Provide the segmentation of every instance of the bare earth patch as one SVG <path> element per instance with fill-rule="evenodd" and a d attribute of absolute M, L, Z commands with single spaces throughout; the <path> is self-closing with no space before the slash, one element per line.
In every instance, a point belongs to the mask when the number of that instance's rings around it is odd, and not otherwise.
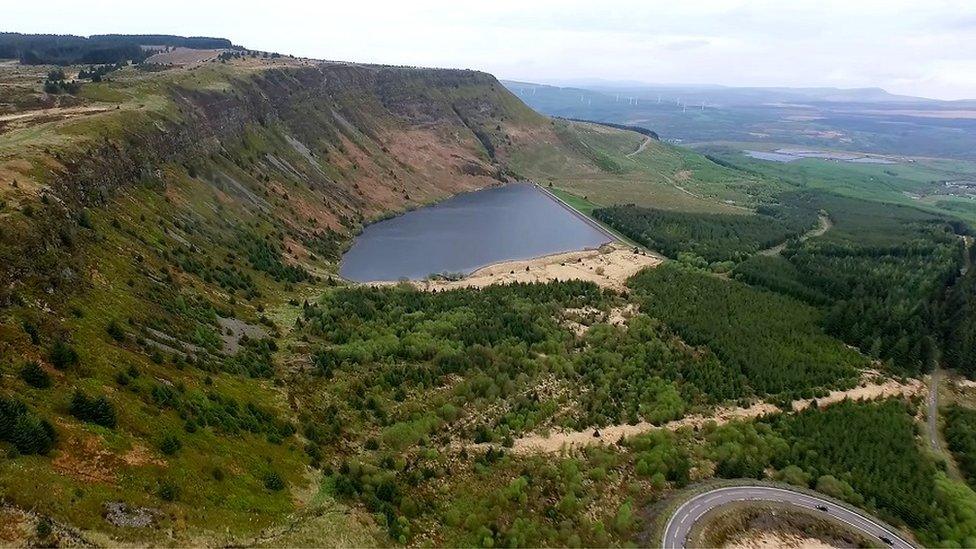
<path fill-rule="evenodd" d="M 613 307 L 608 311 L 604 311 L 591 307 L 586 307 L 577 309 L 571 308 L 563 310 L 562 324 L 570 329 L 578 336 L 583 336 L 594 323 L 604 323 L 620 327 L 626 327 L 626 322 L 637 313 L 637 307 L 632 303 L 622 307 Z"/>
<path fill-rule="evenodd" d="M 644 268 L 657 266 L 662 262 L 662 258 L 642 252 L 634 253 L 633 249 L 617 244 L 608 244 L 597 250 L 584 250 L 555 254 L 531 259 L 502 262 L 484 267 L 457 281 L 438 280 L 413 282 L 421 289 L 431 291 L 458 288 L 479 288 L 494 284 L 507 284 L 515 282 L 542 282 L 576 280 L 591 281 L 602 287 L 624 290 L 626 280 Z"/>
<path fill-rule="evenodd" d="M 582 431 L 553 433 L 548 435 L 532 434 L 516 439 L 512 447 L 513 452 L 519 454 L 544 453 L 553 453 L 596 444 L 615 444 L 622 438 L 626 438 L 657 429 L 675 430 L 684 427 L 699 428 L 710 422 L 721 424 L 738 419 L 751 419 L 783 411 L 778 406 L 764 402 L 759 402 L 747 407 L 723 407 L 708 415 L 691 415 L 659 426 L 644 421 L 632 425 L 626 424 L 609 426 L 597 429 L 587 429 Z M 791 407 L 795 412 L 806 408 L 815 401 L 820 408 L 846 399 L 859 400 L 870 400 L 900 396 L 912 396 L 925 393 L 926 387 L 922 380 L 910 379 L 904 383 L 894 380 L 887 380 L 881 383 L 867 382 L 856 388 L 844 391 L 833 391 L 827 396 L 817 399 L 801 399 L 793 402 Z M 876 371 L 868 373 L 876 376 Z"/>
<path fill-rule="evenodd" d="M 707 514 L 701 525 L 696 525 L 691 532 L 689 547 L 718 547 L 740 549 L 771 549 L 775 548 L 820 549 L 832 547 L 847 548 L 877 546 L 877 541 L 849 528 L 847 524 L 829 516 L 814 515 L 803 509 L 784 504 L 765 502 L 736 502 L 717 509 Z"/>
<path fill-rule="evenodd" d="M 858 400 L 871 400 L 896 396 L 913 396 L 925 393 L 926 389 L 925 383 L 917 379 L 909 379 L 904 383 L 892 379 L 879 383 L 864 383 L 860 386 L 846 391 L 832 391 L 828 396 L 815 399 L 803 399 L 792 402 L 793 411 L 801 410 L 807 407 L 815 400 L 821 408 L 841 401 L 845 399 Z"/>
<path fill-rule="evenodd" d="M 7 132 L 44 123 L 68 120 L 76 117 L 96 114 L 108 111 L 108 107 L 98 106 L 72 106 L 68 107 L 57 107 L 38 109 L 21 112 L 0 115 L 0 133 Z"/>
<path fill-rule="evenodd" d="M 518 454 L 543 453 L 555 453 L 564 449 L 569 450 L 575 447 L 583 447 L 596 444 L 614 444 L 622 438 L 629 438 L 656 429 L 676 430 L 681 427 L 699 427 L 710 421 L 720 424 L 736 419 L 753 418 L 780 411 L 775 405 L 764 403 L 758 403 L 746 408 L 736 407 L 718 409 L 714 414 L 706 416 L 692 415 L 660 425 L 656 425 L 646 422 L 616 425 L 582 431 L 553 433 L 547 436 L 539 434 L 528 435 L 515 440 L 511 451 Z"/>
<path fill-rule="evenodd" d="M 782 532 L 775 532 L 751 531 L 725 546 L 728 549 L 774 549 L 781 548 L 804 549 L 827 549 L 833 547 L 819 539 L 803 537 L 798 535 Z"/>
<path fill-rule="evenodd" d="M 61 450 L 52 462 L 53 469 L 62 474 L 90 482 L 114 484 L 121 460 L 117 455 L 106 448 L 99 437 L 82 434 L 78 436 L 73 436 L 61 443 Z"/>

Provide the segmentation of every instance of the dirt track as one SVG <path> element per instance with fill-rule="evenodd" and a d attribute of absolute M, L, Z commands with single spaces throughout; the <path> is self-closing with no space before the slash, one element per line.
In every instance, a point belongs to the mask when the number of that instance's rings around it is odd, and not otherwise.
<path fill-rule="evenodd" d="M 597 444 L 615 444 L 619 439 L 637 435 L 655 429 L 675 430 L 682 427 L 700 427 L 709 422 L 720 424 L 737 419 L 750 419 L 782 411 L 776 405 L 760 402 L 748 407 L 719 408 L 715 413 L 706 416 L 698 415 L 689 416 L 661 425 L 654 425 L 646 422 L 609 426 L 597 429 L 587 429 L 582 431 L 554 433 L 547 436 L 536 434 L 528 435 L 515 440 L 512 449 L 513 453 L 554 453 L 566 449 Z M 870 400 L 895 396 L 912 396 L 923 393 L 926 389 L 925 385 L 921 380 L 910 379 L 903 383 L 893 380 L 887 380 L 881 383 L 866 383 L 865 386 L 843 391 L 833 391 L 828 396 L 816 399 L 817 405 L 823 407 L 843 400 L 847 398 L 854 400 Z M 793 402 L 791 408 L 795 411 L 801 410 L 813 403 L 815 399 L 801 399 Z"/>

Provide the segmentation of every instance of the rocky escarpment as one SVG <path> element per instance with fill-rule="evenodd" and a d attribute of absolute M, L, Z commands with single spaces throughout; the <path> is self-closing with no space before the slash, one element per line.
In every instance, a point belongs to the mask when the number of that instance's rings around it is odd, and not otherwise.
<path fill-rule="evenodd" d="M 507 179 L 507 160 L 525 131 L 548 131 L 546 122 L 515 99 L 491 76 L 479 72 L 245 60 L 188 67 L 120 69 L 107 82 L 86 84 L 70 108 L 19 119 L 0 133 L 0 356 L 2 409 L 16 414 L 26 432 L 0 443 L 14 457 L 0 464 L 0 488 L 11 505 L 120 539 L 189 541 L 211 531 L 217 515 L 224 530 L 215 544 L 254 536 L 295 510 L 328 437 L 309 426 L 288 392 L 309 359 L 302 343 L 288 336 L 304 300 L 336 280 L 336 262 L 347 238 L 372 218 Z M 152 510 L 150 523 L 135 530 L 105 520 L 104 508 L 122 505 Z M 22 97 L 42 95 L 35 78 L 20 79 Z"/>
<path fill-rule="evenodd" d="M 6 249 L 7 268 L 0 267 L 0 276 L 8 283 L 24 278 L 30 262 L 18 266 L 16 259 L 55 251 L 82 209 L 110 207 L 114 198 L 137 186 L 165 194 L 181 177 L 197 178 L 247 207 L 257 207 L 304 239 L 314 230 L 304 223 L 310 216 L 332 231 L 347 232 L 367 218 L 491 183 L 490 179 L 504 179 L 508 127 L 541 122 L 537 116 L 508 94 L 492 76 L 480 72 L 330 64 L 314 66 L 273 68 L 208 75 L 204 86 L 193 75 L 161 75 L 155 91 L 163 107 L 149 108 L 129 100 L 85 120 L 79 141 L 34 155 L 30 168 L 19 170 L 24 179 L 39 179 L 39 195 L 56 206 L 33 211 L 33 236 L 23 239 L 28 230 L 15 230 L 18 219 L 10 219 Z M 287 203 L 274 208 L 263 198 L 272 188 L 288 194 Z M 36 231 L 47 222 L 59 231 Z M 72 131 L 71 123 L 51 131 Z M 302 210 L 303 220 L 294 220 L 295 209 Z M 302 187 L 298 192 L 285 190 L 291 186 Z"/>

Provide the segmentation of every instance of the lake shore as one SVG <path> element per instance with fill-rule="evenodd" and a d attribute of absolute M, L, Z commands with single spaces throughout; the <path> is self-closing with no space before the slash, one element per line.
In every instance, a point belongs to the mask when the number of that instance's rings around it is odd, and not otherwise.
<path fill-rule="evenodd" d="M 479 288 L 495 284 L 581 280 L 593 282 L 602 287 L 624 290 L 626 280 L 644 268 L 658 266 L 664 259 L 654 255 L 618 244 L 608 244 L 599 248 L 551 254 L 528 259 L 504 261 L 485 266 L 458 280 L 433 279 L 408 281 L 413 286 L 426 291 L 436 291 L 459 288 Z M 402 282 L 396 281 L 370 282 L 376 286 L 394 285 Z"/>

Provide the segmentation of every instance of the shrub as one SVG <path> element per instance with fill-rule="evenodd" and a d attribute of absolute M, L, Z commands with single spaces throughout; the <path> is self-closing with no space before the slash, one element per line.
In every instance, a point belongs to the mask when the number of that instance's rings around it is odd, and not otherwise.
<path fill-rule="evenodd" d="M 794 485 L 804 487 L 808 487 L 811 479 L 810 475 L 804 471 L 799 467 L 795 465 L 789 465 L 778 472 L 775 477 L 778 480 Z"/>
<path fill-rule="evenodd" d="M 179 496 L 179 489 L 175 484 L 168 480 L 164 480 L 160 482 L 157 492 L 157 494 L 162 500 L 170 502 L 177 500 Z"/>
<path fill-rule="evenodd" d="M 107 333 L 112 337 L 115 341 L 120 342 L 124 341 L 125 337 L 125 333 L 117 321 L 113 319 L 106 328 Z"/>
<path fill-rule="evenodd" d="M 25 332 L 29 337 L 32 344 L 36 345 L 40 343 L 40 338 L 37 326 L 29 321 L 24 321 L 22 325 Z"/>
<path fill-rule="evenodd" d="M 176 435 L 172 434 L 167 434 L 162 439 L 159 446 L 161 451 L 166 455 L 169 456 L 173 455 L 182 448 L 182 443 Z"/>
<path fill-rule="evenodd" d="M 277 472 L 272 471 L 265 475 L 263 481 L 265 488 L 271 491 L 282 491 L 285 487 L 285 482 Z"/>
<path fill-rule="evenodd" d="M 29 386 L 40 389 L 44 389 L 51 386 L 51 379 L 48 373 L 42 369 L 36 361 L 26 362 L 20 371 L 20 376 Z"/>
<path fill-rule="evenodd" d="M 61 371 L 78 364 L 79 360 L 77 352 L 69 345 L 62 340 L 56 340 L 49 353 L 49 359 L 53 366 Z"/>
<path fill-rule="evenodd" d="M 110 401 L 104 396 L 100 396 L 92 399 L 77 389 L 73 395 L 69 408 L 69 411 L 72 415 L 81 420 L 113 429 L 116 425 L 116 412 L 114 407 Z"/>
<path fill-rule="evenodd" d="M 45 539 L 52 534 L 52 526 L 50 521 L 46 518 L 41 518 L 38 522 L 35 527 L 35 532 L 38 538 L 42 540 Z"/>
<path fill-rule="evenodd" d="M 56 434 L 51 424 L 27 410 L 26 406 L 19 401 L 0 397 L 0 440 L 10 443 L 22 454 L 46 454 L 54 447 L 56 440 Z"/>

